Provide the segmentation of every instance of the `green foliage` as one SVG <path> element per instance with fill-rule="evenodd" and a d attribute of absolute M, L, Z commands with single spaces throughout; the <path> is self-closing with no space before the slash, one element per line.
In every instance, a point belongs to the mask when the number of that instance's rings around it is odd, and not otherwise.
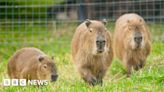
<path fill-rule="evenodd" d="M 47 18 L 48 14 L 47 16 L 48 8 L 57 4 L 59 4 L 63 2 L 65 0 L 0 0 L 0 7 L 1 5 L 0 12 L 0 18 L 3 19 L 13 19 L 13 18 L 15 19 L 18 18 L 16 19 L 20 18 L 22 19 L 31 18 L 29 19 L 36 18 L 34 19 L 39 18 Z"/>
<path fill-rule="evenodd" d="M 0 2 L 7 2 L 12 3 L 16 3 L 20 5 L 51 5 L 58 4 L 64 1 L 65 0 L 1 0 Z"/>

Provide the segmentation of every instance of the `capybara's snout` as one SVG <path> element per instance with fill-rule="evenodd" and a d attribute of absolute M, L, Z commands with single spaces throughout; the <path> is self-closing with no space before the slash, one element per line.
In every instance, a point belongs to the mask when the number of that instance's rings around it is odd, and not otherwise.
<path fill-rule="evenodd" d="M 105 39 L 102 35 L 98 35 L 96 40 L 97 52 L 100 53 L 104 52 L 105 44 L 106 43 Z"/>
<path fill-rule="evenodd" d="M 141 32 L 135 32 L 134 35 L 134 42 L 138 45 L 140 45 L 142 41 L 143 38 Z"/>
<path fill-rule="evenodd" d="M 51 75 L 51 81 L 56 81 L 58 77 L 58 75 L 56 73 L 55 75 Z"/>

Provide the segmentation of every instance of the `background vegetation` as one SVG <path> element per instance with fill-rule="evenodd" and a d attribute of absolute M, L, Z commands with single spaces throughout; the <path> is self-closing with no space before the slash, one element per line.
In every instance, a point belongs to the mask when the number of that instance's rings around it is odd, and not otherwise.
<path fill-rule="evenodd" d="M 54 5 L 62 3 L 65 0 L 0 0 L 0 17 L 1 17 L 0 19 L 6 19 L 6 18 L 10 19 L 14 18 L 25 19 L 29 19 L 34 18 L 32 19 L 36 18 L 34 19 L 41 18 L 45 18 L 43 19 L 47 18 L 48 15 L 47 14 L 49 7 L 54 6 Z"/>
<path fill-rule="evenodd" d="M 0 2 L 4 2 L 8 3 L 6 2 L 11 3 L 17 3 L 19 5 L 51 5 L 58 4 L 64 1 L 65 0 L 1 0 Z"/>

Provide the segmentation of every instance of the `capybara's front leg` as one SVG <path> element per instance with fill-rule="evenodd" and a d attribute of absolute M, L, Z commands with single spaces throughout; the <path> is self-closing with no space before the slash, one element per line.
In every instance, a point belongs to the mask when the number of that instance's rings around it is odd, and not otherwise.
<path fill-rule="evenodd" d="M 127 78 L 128 77 L 130 77 L 132 70 L 132 65 L 130 64 L 130 60 L 127 59 L 127 55 L 125 54 L 123 59 L 123 63 L 126 69 Z"/>
<path fill-rule="evenodd" d="M 88 84 L 93 86 L 96 85 L 97 81 L 97 80 L 95 76 L 94 77 L 90 69 L 86 67 L 83 67 L 79 68 L 79 71 L 84 81 L 88 83 Z"/>
<path fill-rule="evenodd" d="M 97 75 L 97 83 L 101 85 L 103 84 L 103 80 L 102 80 L 105 74 L 105 69 L 104 71 L 103 69 L 99 71 Z"/>
<path fill-rule="evenodd" d="M 139 67 L 142 68 L 145 66 L 145 60 L 140 60 L 140 62 Z"/>
<path fill-rule="evenodd" d="M 126 67 L 125 65 L 126 69 L 127 77 L 130 77 L 132 72 L 133 67 L 134 66 L 130 64 L 129 61 L 126 61 L 126 65 L 125 63 Z"/>
<path fill-rule="evenodd" d="M 24 69 L 20 72 L 19 78 L 20 76 L 20 79 L 24 79 L 28 77 L 26 77 L 27 75 L 26 76 L 27 72 L 27 69 L 26 68 Z"/>
<path fill-rule="evenodd" d="M 140 60 L 138 64 L 135 65 L 135 70 L 138 70 L 144 67 L 145 65 L 145 61 L 144 60 Z"/>
<path fill-rule="evenodd" d="M 97 79 L 93 76 L 86 76 L 82 78 L 90 85 L 95 86 L 97 83 Z"/>
<path fill-rule="evenodd" d="M 128 64 L 127 69 L 127 77 L 130 77 L 131 75 L 132 70 L 132 66 L 129 66 Z"/>

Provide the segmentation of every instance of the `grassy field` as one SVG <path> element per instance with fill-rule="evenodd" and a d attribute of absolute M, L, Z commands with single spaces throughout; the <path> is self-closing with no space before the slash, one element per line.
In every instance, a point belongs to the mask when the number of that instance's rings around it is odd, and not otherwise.
<path fill-rule="evenodd" d="M 164 41 L 163 43 L 164 37 L 164 30 L 163 25 L 159 24 L 149 24 L 151 30 L 152 38 L 152 51 L 150 55 L 147 60 L 146 66 L 142 69 L 140 71 L 134 72 L 130 78 L 125 78 L 125 71 L 122 66 L 119 62 L 119 60 L 115 58 L 111 66 L 108 70 L 106 76 L 105 76 L 103 85 L 99 86 L 91 87 L 85 83 L 83 81 L 79 76 L 73 65 L 71 61 L 70 46 L 71 39 L 75 29 L 77 25 L 68 23 L 62 24 L 58 24 L 53 28 L 50 26 L 30 24 L 30 23 L 26 25 L 16 25 L 12 26 L 10 25 L 6 26 L 1 26 L 0 29 L 0 84 L 1 82 L 0 88 L 0 92 L 164 92 Z M 46 53 L 51 56 L 55 56 L 59 77 L 55 83 L 51 83 L 47 86 L 43 86 L 39 87 L 35 86 L 17 87 L 9 86 L 11 87 L 3 87 L 3 79 L 8 78 L 7 71 L 7 65 L 9 57 L 18 49 L 22 48 L 27 46 L 36 47 L 40 49 Z M 113 33 L 114 25 L 109 23 L 108 27 Z"/>

